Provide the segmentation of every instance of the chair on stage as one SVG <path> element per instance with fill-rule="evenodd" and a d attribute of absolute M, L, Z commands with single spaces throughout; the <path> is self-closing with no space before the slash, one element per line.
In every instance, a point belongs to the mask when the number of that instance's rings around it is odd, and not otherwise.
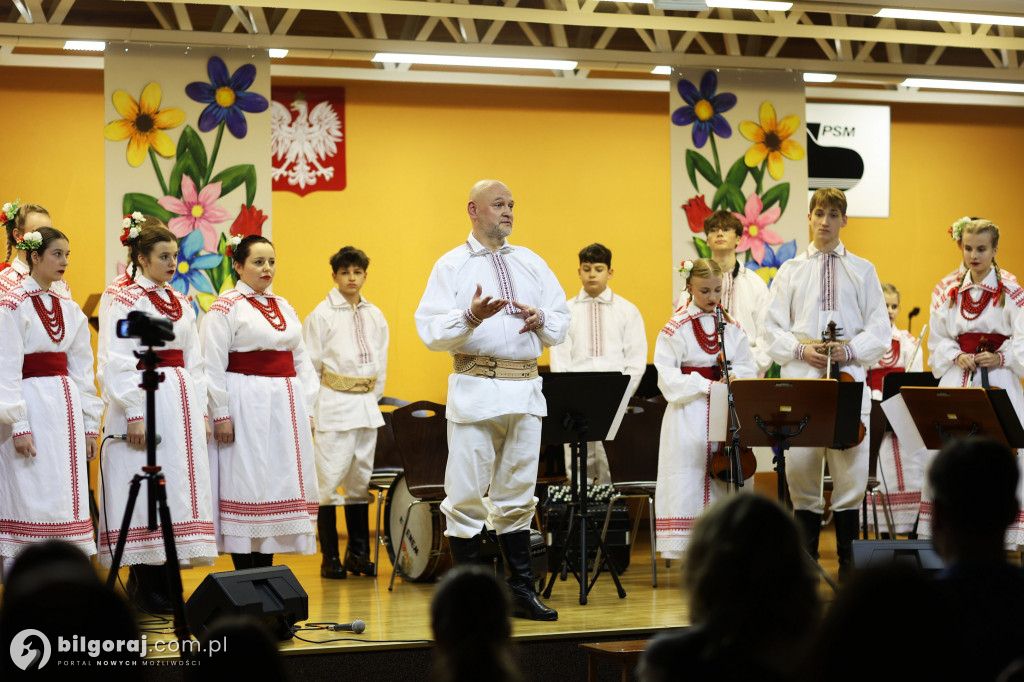
<path fill-rule="evenodd" d="M 444 405 L 426 401 L 417 401 L 398 408 L 390 414 L 395 441 L 403 469 L 402 476 L 412 499 L 404 510 L 396 509 L 395 513 L 402 512 L 403 524 L 398 538 L 391 538 L 395 553 L 389 591 L 393 589 L 394 580 L 402 561 L 403 553 L 407 553 L 405 538 L 412 510 L 418 505 L 425 504 L 430 505 L 432 513 L 440 515 L 439 507 L 445 496 L 444 481 L 448 452 L 446 410 Z M 447 553 L 446 549 L 441 546 L 441 538 L 435 537 L 433 542 L 423 549 L 435 554 Z"/>
<path fill-rule="evenodd" d="M 383 508 L 382 500 L 395 479 L 403 470 L 394 436 L 391 411 L 381 411 L 385 423 L 378 430 L 374 459 L 374 466 L 369 483 L 369 490 L 376 491 L 376 543 L 374 551 L 374 575 L 376 575 L 380 547 L 387 541 L 381 531 L 381 523 Z M 399 407 L 409 404 L 409 401 L 385 396 L 377 403 L 382 407 Z"/>
<path fill-rule="evenodd" d="M 606 441 L 605 446 L 612 483 L 616 493 L 609 500 L 602 532 L 602 540 L 606 538 L 614 504 L 620 499 L 635 498 L 646 498 L 648 503 L 652 564 L 652 585 L 657 588 L 655 512 L 654 503 L 655 499 L 661 426 L 666 407 L 664 401 L 654 401 L 632 398 L 614 440 Z M 639 509 L 632 527 L 631 541 L 636 538 L 639 527 L 641 514 Z M 600 553 L 593 562 L 595 567 L 600 566 Z"/>

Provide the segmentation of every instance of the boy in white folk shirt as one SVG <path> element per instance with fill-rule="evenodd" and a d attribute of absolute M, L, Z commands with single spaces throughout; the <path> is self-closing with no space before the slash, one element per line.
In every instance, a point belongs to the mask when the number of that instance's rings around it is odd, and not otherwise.
<path fill-rule="evenodd" d="M 565 341 L 550 349 L 550 364 L 552 372 L 599 371 L 616 371 L 630 376 L 628 391 L 631 396 L 638 386 L 645 370 L 648 350 L 642 316 L 635 305 L 618 295 L 614 294 L 608 284 L 614 272 L 611 266 L 612 252 L 601 243 L 593 243 L 580 251 L 578 274 L 582 284 L 579 295 L 566 301 L 572 315 Z M 587 453 L 587 475 L 600 484 L 611 483 L 611 478 L 603 442 L 588 442 Z M 566 446 L 566 472 L 571 470 L 570 448 Z"/>
<path fill-rule="evenodd" d="M 307 318 L 303 326 L 304 341 L 321 384 L 314 412 L 315 452 L 320 499 L 318 530 L 322 556 L 321 574 L 323 578 L 344 579 L 348 573 L 374 575 L 376 566 L 369 559 L 368 483 L 372 472 L 378 427 L 384 424 L 378 403 L 384 393 L 389 335 L 388 325 L 381 311 L 360 294 L 366 281 L 369 259 L 363 251 L 346 245 L 330 259 L 336 286 Z M 336 505 L 344 505 L 348 539 L 344 560 L 340 556 L 336 514 Z"/>

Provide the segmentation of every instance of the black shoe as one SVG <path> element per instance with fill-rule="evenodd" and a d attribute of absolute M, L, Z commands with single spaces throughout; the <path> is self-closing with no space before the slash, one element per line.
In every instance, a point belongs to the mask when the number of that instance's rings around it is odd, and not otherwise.
<path fill-rule="evenodd" d="M 821 526 L 822 515 L 816 513 L 808 510 L 794 510 L 794 519 L 801 532 L 801 539 L 806 550 L 816 562 L 819 558 L 818 546 Z"/>
<path fill-rule="evenodd" d="M 340 580 L 348 577 L 339 555 L 336 509 L 334 506 L 321 506 L 318 511 L 317 526 L 322 558 L 320 573 L 323 578 Z"/>
<path fill-rule="evenodd" d="M 480 564 L 480 555 L 482 540 L 482 535 L 478 534 L 471 538 L 463 538 L 452 536 L 447 537 L 454 566 Z"/>
<path fill-rule="evenodd" d="M 251 553 L 232 553 L 231 557 L 233 564 L 235 570 L 244 570 L 253 568 L 252 555 Z"/>
<path fill-rule="evenodd" d="M 254 552 L 250 555 L 252 556 L 253 568 L 273 567 L 273 562 L 274 554 L 270 554 Z"/>
<path fill-rule="evenodd" d="M 860 528 L 860 522 L 858 510 L 835 511 L 834 516 L 839 568 L 838 576 L 841 583 L 849 579 L 852 574 L 852 543 L 857 538 Z"/>
<path fill-rule="evenodd" d="M 348 533 L 348 540 L 344 560 L 344 566 L 346 570 L 354 575 L 362 574 L 368 576 L 376 575 L 376 569 L 374 563 L 368 559 L 370 546 L 369 537 L 368 504 L 352 504 L 344 506 L 345 516 Z"/>
<path fill-rule="evenodd" d="M 534 588 L 535 581 L 532 572 L 532 554 L 529 529 L 497 535 L 504 556 L 507 576 L 506 581 L 512 596 L 513 608 L 513 616 L 538 621 L 554 621 L 558 619 L 557 611 L 543 604 L 539 599 Z"/>
<path fill-rule="evenodd" d="M 167 614 L 173 612 L 173 604 L 164 586 L 166 582 L 163 575 L 166 567 L 141 564 L 130 566 L 129 571 L 129 578 L 125 588 L 128 596 L 135 604 L 138 609 L 151 614 Z"/>

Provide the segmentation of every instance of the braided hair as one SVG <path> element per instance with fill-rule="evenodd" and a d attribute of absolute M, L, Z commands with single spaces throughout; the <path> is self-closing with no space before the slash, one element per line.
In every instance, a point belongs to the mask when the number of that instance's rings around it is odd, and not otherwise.
<path fill-rule="evenodd" d="M 5 261 L 10 262 L 13 249 L 17 241 L 14 236 L 15 228 L 23 233 L 28 216 L 34 213 L 39 213 L 50 217 L 49 212 L 43 206 L 34 204 L 25 204 L 20 206 L 16 215 L 12 220 L 4 220 L 6 231 L 7 248 Z"/>
<path fill-rule="evenodd" d="M 159 218 L 146 215 L 140 228 L 138 236 L 128 243 L 130 263 L 128 267 L 129 278 L 134 281 L 141 267 L 140 258 L 144 256 L 149 256 L 156 244 L 163 242 L 172 242 L 177 243 L 176 237 Z"/>
<path fill-rule="evenodd" d="M 33 249 L 26 249 L 25 251 L 30 273 L 32 272 L 33 265 L 31 254 L 36 252 L 41 258 L 51 243 L 56 240 L 61 239 L 69 241 L 65 234 L 56 228 L 43 226 L 34 231 L 39 233 L 42 238 L 39 246 Z"/>

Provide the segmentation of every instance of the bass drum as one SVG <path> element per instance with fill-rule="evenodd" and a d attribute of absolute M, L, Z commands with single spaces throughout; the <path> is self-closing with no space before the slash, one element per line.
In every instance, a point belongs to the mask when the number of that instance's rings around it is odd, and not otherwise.
<path fill-rule="evenodd" d="M 404 579 L 414 582 L 425 582 L 433 580 L 441 573 L 451 567 L 451 557 L 444 533 L 444 518 L 437 505 L 423 503 L 411 508 L 409 521 L 401 545 L 404 545 L 398 571 Z M 394 563 L 399 544 L 394 541 L 400 537 L 406 513 L 410 504 L 418 498 L 412 495 L 403 474 L 399 474 L 392 484 L 387 494 L 383 511 L 386 549 L 390 559 Z"/>

